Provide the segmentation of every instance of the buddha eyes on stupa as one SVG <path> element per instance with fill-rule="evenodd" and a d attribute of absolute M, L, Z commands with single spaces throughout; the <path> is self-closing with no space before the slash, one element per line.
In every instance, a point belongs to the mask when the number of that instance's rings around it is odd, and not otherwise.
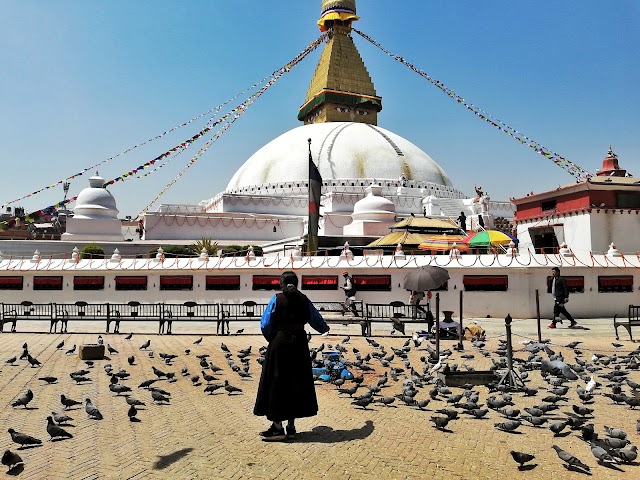
<path fill-rule="evenodd" d="M 349 112 L 349 108 L 340 106 L 335 108 L 337 109 L 336 110 L 342 113 L 347 113 Z"/>
<path fill-rule="evenodd" d="M 368 115 L 369 112 L 365 110 L 359 109 L 357 111 L 356 109 L 356 114 L 359 115 L 363 116 Z"/>

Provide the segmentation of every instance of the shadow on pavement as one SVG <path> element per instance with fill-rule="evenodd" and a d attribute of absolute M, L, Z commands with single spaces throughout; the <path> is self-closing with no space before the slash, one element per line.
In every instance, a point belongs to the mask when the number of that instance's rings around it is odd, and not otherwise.
<path fill-rule="evenodd" d="M 194 450 L 193 448 L 184 448 L 167 455 L 159 456 L 158 459 L 154 462 L 153 467 L 154 470 L 160 470 L 164 469 L 168 467 L 182 458 Z"/>
<path fill-rule="evenodd" d="M 347 430 L 336 430 L 328 426 L 317 426 L 308 432 L 301 432 L 296 435 L 295 443 L 336 443 L 355 440 L 361 440 L 366 438 L 372 434 L 374 430 L 374 426 L 372 420 L 367 420 L 363 427 Z"/>

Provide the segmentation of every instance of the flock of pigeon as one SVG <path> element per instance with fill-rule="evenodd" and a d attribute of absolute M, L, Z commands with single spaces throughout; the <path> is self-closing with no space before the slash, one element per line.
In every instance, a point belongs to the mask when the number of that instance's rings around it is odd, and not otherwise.
<path fill-rule="evenodd" d="M 191 374 L 187 366 L 182 367 L 179 373 L 169 370 L 174 364 L 179 355 L 166 353 L 155 354 L 151 348 L 151 340 L 147 340 L 139 346 L 140 353 L 158 361 L 158 367 L 152 365 L 149 377 L 138 384 L 136 391 L 148 392 L 149 398 L 144 401 L 134 397 L 134 387 L 126 384 L 133 382 L 132 374 L 122 367 L 116 368 L 110 363 L 104 363 L 104 372 L 109 378 L 109 390 L 118 397 L 123 397 L 123 410 L 119 412 L 109 412 L 109 416 L 127 415 L 131 422 L 140 422 L 138 415 L 148 402 L 157 405 L 167 405 L 171 403 L 171 394 L 169 385 L 178 382 L 178 376 L 188 378 L 193 387 L 200 387 L 204 384 L 204 393 L 211 395 L 218 391 L 225 392 L 229 395 L 242 394 L 242 389 L 232 384 L 229 379 L 236 374 L 238 380 L 251 379 L 250 366 L 251 346 L 234 354 L 223 342 L 220 346 L 227 363 L 228 369 L 218 366 L 209 361 L 210 354 L 204 353 L 192 356 L 196 359 L 200 374 Z M 54 410 L 46 419 L 46 431 L 50 441 L 60 441 L 75 438 L 70 429 L 74 418 L 66 414 L 83 407 L 89 420 L 103 420 L 104 415 L 89 397 L 82 401 L 60 393 L 60 405 L 50 407 Z M 18 445 L 17 451 L 42 445 L 41 435 L 36 432 L 21 432 L 9 427 L 10 440 Z M 34 404 L 38 404 L 38 395 L 31 388 L 10 402 L 14 409 L 32 410 Z M 70 379 L 78 385 L 91 384 L 94 362 L 87 359 L 84 363 L 86 367 L 69 373 Z M 18 452 L 7 449 L 2 456 L 1 463 L 9 468 L 8 474 L 24 468 L 24 461 Z M 21 355 L 12 357 L 5 361 L 5 366 L 15 366 L 19 361 L 26 360 L 33 369 L 43 365 L 30 354 L 28 344 L 24 343 Z M 61 341 L 56 347 L 60 355 L 73 356 L 76 351 L 75 345 L 65 351 L 65 342 Z M 36 377 L 42 382 L 42 386 L 61 384 L 58 378 L 53 376 Z M 107 359 L 117 358 L 118 350 L 107 343 L 106 350 L 112 356 Z M 129 366 L 136 365 L 136 355 L 130 355 L 126 360 Z M 221 383 L 217 375 L 227 374 L 228 378 Z M 197 347 L 204 341 L 202 337 L 192 343 Z M 167 386 L 161 389 L 159 381 L 166 381 Z M 191 349 L 185 349 L 185 357 L 191 355 Z M 132 333 L 123 338 L 129 342 L 132 338 Z M 103 345 L 103 338 L 98 335 L 98 343 Z M 261 347 L 261 354 L 265 353 L 265 347 Z"/>
<path fill-rule="evenodd" d="M 472 341 L 472 352 L 445 350 L 438 356 L 429 343 L 415 335 L 400 348 L 387 348 L 376 340 L 365 338 L 372 350 L 365 352 L 348 348 L 349 336 L 335 345 L 327 345 L 326 350 L 340 351 L 342 363 L 356 376 L 352 379 L 337 378 L 331 381 L 341 397 L 348 397 L 356 408 L 367 410 L 376 405 L 384 407 L 396 404 L 434 412 L 430 419 L 436 429 L 445 432 L 453 432 L 447 427 L 464 415 L 477 420 L 494 419 L 494 428 L 507 433 L 522 433 L 527 428 L 550 429 L 550 446 L 567 469 L 587 473 L 591 468 L 586 460 L 577 458 L 588 451 L 570 452 L 557 445 L 563 437 L 573 434 L 582 440 L 600 465 L 620 470 L 620 465 L 637 466 L 637 446 L 632 444 L 627 432 L 631 429 L 640 435 L 640 417 L 635 425 L 631 425 L 632 411 L 640 405 L 640 384 L 630 379 L 630 373 L 640 369 L 640 347 L 626 354 L 614 353 L 610 355 L 594 354 L 588 359 L 579 348 L 580 342 L 573 342 L 565 346 L 574 358 L 571 363 L 559 352 L 554 351 L 549 343 L 526 342 L 521 352 L 526 356 L 513 356 L 514 369 L 522 382 L 522 388 L 514 389 L 497 381 L 488 385 L 489 393 L 482 401 L 481 394 L 471 383 L 458 389 L 447 387 L 438 374 L 454 371 L 474 371 L 474 367 L 468 363 L 477 356 L 488 357 L 498 380 L 507 370 L 507 342 L 499 339 L 497 351 L 489 352 L 483 340 Z M 596 397 L 607 397 L 610 401 L 606 408 L 626 409 L 630 424 L 617 427 L 605 426 L 603 432 L 595 432 Z M 521 471 L 535 468 L 536 464 L 526 465 L 536 457 L 528 453 L 512 450 L 511 455 Z M 331 368 L 331 363 L 320 355 L 326 349 L 324 344 L 310 350 L 314 366 Z M 546 387 L 542 389 L 527 386 L 535 372 L 540 375 Z M 419 352 L 420 364 L 412 364 L 408 354 L 413 350 Z M 384 393 L 389 387 L 398 392 L 393 395 Z M 453 363 L 453 358 L 460 358 L 461 365 Z M 533 402 L 528 408 L 517 404 Z M 616 349 L 625 345 L 614 343 Z"/>
<path fill-rule="evenodd" d="M 507 434 L 521 433 L 529 428 L 549 429 L 549 444 L 567 469 L 587 473 L 592 469 L 587 455 L 589 450 L 598 464 L 621 471 L 621 466 L 637 466 L 637 447 L 630 442 L 632 425 L 604 426 L 602 433 L 595 428 L 596 409 L 607 399 L 606 408 L 624 409 L 630 424 L 633 410 L 640 405 L 640 384 L 630 379 L 640 368 L 640 347 L 627 353 L 595 354 L 588 358 L 579 347 L 581 342 L 573 342 L 561 348 L 572 362 L 556 347 L 548 343 L 527 342 L 513 360 L 523 387 L 515 391 L 497 382 L 488 385 L 489 393 L 483 398 L 480 390 L 470 383 L 461 387 L 447 387 L 438 374 L 456 371 L 474 371 L 474 359 L 484 357 L 499 379 L 507 367 L 506 342 L 500 339 L 495 353 L 489 350 L 484 340 L 472 341 L 468 350 L 443 350 L 438 356 L 427 340 L 416 336 L 407 340 L 400 348 L 388 347 L 368 337 L 368 352 L 351 347 L 348 336 L 334 345 L 324 344 L 310 349 L 313 366 L 331 369 L 336 366 L 324 352 L 337 351 L 343 364 L 354 376 L 348 380 L 335 374 L 330 382 L 341 398 L 348 398 L 357 409 L 370 410 L 398 405 L 432 412 L 430 419 L 435 429 L 451 434 L 456 421 L 464 416 L 475 421 L 494 421 L 494 428 Z M 147 378 L 134 380 L 125 367 L 104 363 L 104 372 L 109 378 L 109 389 L 115 396 L 124 398 L 122 411 L 109 411 L 107 416 L 127 415 L 131 422 L 141 422 L 137 414 L 150 402 L 155 405 L 171 405 L 171 385 L 183 378 L 209 395 L 224 392 L 228 395 L 242 394 L 242 389 L 229 382 L 253 379 L 250 370 L 251 356 L 261 365 L 267 348 L 260 347 L 258 356 L 253 355 L 251 346 L 234 353 L 223 343 L 219 346 L 227 364 L 224 368 L 213 364 L 208 353 L 193 355 L 190 348 L 181 355 L 153 352 L 150 339 L 139 345 L 140 354 L 155 359 Z M 83 408 L 89 420 L 101 421 L 105 416 L 90 398 L 76 400 L 61 392 L 59 405 L 51 407 L 51 415 L 46 417 L 46 431 L 50 441 L 73 440 L 71 411 Z M 38 432 L 21 432 L 9 427 L 8 432 L 19 450 L 42 445 Z M 70 379 L 78 385 L 91 384 L 94 361 L 85 361 L 85 368 L 68 373 Z M 29 389 L 11 402 L 13 409 L 29 409 L 38 402 L 38 393 Z M 511 454 L 521 471 L 535 468 L 534 455 L 513 450 Z M 42 365 L 30 352 L 26 342 L 21 355 L 6 360 L 7 367 L 25 360 L 34 369 Z M 25 465 L 17 451 L 5 450 L 1 462 L 11 470 Z M 570 451 L 559 446 L 568 434 L 584 441 L 585 449 Z M 178 358 L 186 365 L 188 357 L 197 360 L 199 373 L 191 373 L 187 365 L 179 371 L 173 369 Z M 76 351 L 76 346 L 66 349 L 63 341 L 57 345 L 57 354 L 72 357 Z M 42 387 L 61 384 L 56 376 L 41 376 Z M 534 375 L 539 375 L 545 388 L 527 387 Z M 118 357 L 119 351 L 107 343 L 108 361 Z M 129 366 L 137 365 L 136 355 L 131 355 L 125 360 Z M 144 402 L 134 396 L 134 392 L 146 392 L 147 398 Z M 194 349 L 202 345 L 203 338 L 193 341 Z M 634 432 L 640 435 L 640 418 Z M 222 383 L 218 378 L 221 374 L 227 377 Z M 123 338 L 131 342 L 131 334 Z M 97 343 L 104 343 L 100 335 Z M 624 345 L 613 344 L 616 349 Z M 309 333 L 310 345 L 314 343 Z"/>

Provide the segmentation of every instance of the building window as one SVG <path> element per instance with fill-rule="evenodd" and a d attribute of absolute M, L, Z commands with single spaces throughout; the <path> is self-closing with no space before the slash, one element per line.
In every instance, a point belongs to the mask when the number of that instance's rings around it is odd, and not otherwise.
<path fill-rule="evenodd" d="M 147 290 L 147 276 L 115 276 L 115 290 L 120 291 L 143 290 Z"/>
<path fill-rule="evenodd" d="M 302 275 L 302 290 L 338 290 L 338 276 L 308 275 Z"/>
<path fill-rule="evenodd" d="M 508 287 L 508 275 L 463 275 L 463 283 L 465 291 L 507 291 Z"/>
<path fill-rule="evenodd" d="M 584 276 L 569 276 L 565 277 L 563 276 L 566 282 L 569 293 L 584 293 Z M 552 276 L 547 276 L 547 286 L 549 287 L 553 278 Z"/>
<path fill-rule="evenodd" d="M 0 277 L 0 290 L 23 290 L 23 276 L 11 276 L 9 277 Z"/>
<path fill-rule="evenodd" d="M 541 210 L 544 211 L 548 211 L 555 210 L 557 206 L 557 200 L 549 200 L 541 203 Z"/>
<path fill-rule="evenodd" d="M 63 276 L 35 276 L 33 280 L 33 290 L 63 290 Z"/>
<path fill-rule="evenodd" d="M 252 290 L 280 290 L 280 275 L 254 275 L 252 281 Z"/>
<path fill-rule="evenodd" d="M 391 275 L 353 275 L 353 280 L 355 285 L 356 291 L 391 291 Z"/>
<path fill-rule="evenodd" d="M 193 290 L 193 276 L 187 275 L 168 276 L 160 275 L 160 290 Z"/>
<path fill-rule="evenodd" d="M 633 292 L 633 276 L 629 275 L 624 276 L 598 276 L 598 291 L 601 293 Z"/>
<path fill-rule="evenodd" d="M 240 290 L 240 275 L 235 275 L 233 276 L 206 276 L 206 290 Z"/>
<path fill-rule="evenodd" d="M 104 277 L 100 276 L 74 276 L 73 280 L 74 290 L 104 290 Z"/>

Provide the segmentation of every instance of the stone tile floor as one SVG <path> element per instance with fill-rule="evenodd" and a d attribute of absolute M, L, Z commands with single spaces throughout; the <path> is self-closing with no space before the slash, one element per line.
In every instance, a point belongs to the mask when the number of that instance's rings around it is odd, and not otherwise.
<path fill-rule="evenodd" d="M 99 328 L 89 322 L 70 325 L 72 334 L 20 333 L 20 329 L 48 331 L 48 324 L 18 324 L 18 333 L 0 334 L 0 449 L 19 452 L 25 467 L 9 473 L 27 479 L 169 478 L 180 479 L 283 478 L 386 479 L 581 478 L 584 474 L 566 470 L 550 445 L 555 443 L 590 465 L 593 479 L 639 478 L 640 465 L 620 465 L 614 469 L 600 466 L 576 431 L 555 438 L 548 428 L 519 427 L 518 433 L 506 433 L 493 428 L 503 418 L 493 410 L 485 420 L 470 419 L 466 414 L 449 424 L 450 432 L 437 431 L 429 420 L 435 410 L 446 406 L 444 399 L 432 401 L 425 411 L 396 402 L 388 407 L 375 402 L 368 410 L 356 409 L 345 394 L 340 396 L 332 384 L 317 384 L 320 415 L 297 421 L 298 435 L 294 442 L 264 443 L 257 434 L 268 425 L 265 419 L 251 415 L 261 366 L 256 361 L 258 347 L 266 344 L 255 323 L 231 326 L 233 331 L 244 326 L 245 334 L 220 337 L 206 334 L 200 345 L 192 345 L 202 332 L 211 331 L 211 325 L 174 325 L 174 336 L 156 336 L 156 325 L 123 323 L 121 335 L 103 335 L 105 341 L 120 352 L 95 363 L 88 383 L 77 385 L 67 374 L 87 366 L 77 355 L 67 355 L 54 347 L 64 339 L 65 347 L 96 342 Z M 610 345 L 614 338 L 610 319 L 580 320 L 583 329 L 543 329 L 543 336 L 573 364 L 574 353 L 563 345 L 571 341 L 580 341 L 584 359 L 597 352 L 621 355 L 637 348 L 624 331 L 619 350 Z M 52 411 L 61 412 L 60 393 L 80 401 L 90 397 L 105 417 L 100 421 L 89 419 L 83 407 L 66 412 L 75 419 L 66 428 L 75 438 L 51 442 L 46 431 L 46 418 Z M 603 425 L 624 428 L 633 444 L 640 443 L 635 424 L 640 417 L 640 411 L 613 405 L 607 397 L 598 395 L 594 405 L 596 431 L 604 436 Z M 204 394 L 204 385 L 193 386 L 189 378 L 179 375 L 185 365 L 191 374 L 201 374 L 196 354 L 209 353 L 211 362 L 224 368 L 219 377 L 243 389 L 242 394 L 229 396 L 225 393 Z M 109 379 L 102 367 L 108 362 L 131 373 L 131 379 L 121 382 L 133 388 L 133 395 L 148 404 L 138 413 L 139 422 L 129 422 L 125 399 L 110 392 Z M 336 325 L 329 337 L 312 336 L 311 347 L 341 342 L 347 333 L 352 333 L 346 358 L 353 359 L 352 347 L 358 348 L 363 356 L 375 349 L 357 335 L 358 327 Z M 151 366 L 178 374 L 175 384 L 162 380 L 156 384 L 172 393 L 169 405 L 153 405 L 149 391 L 136 388 L 142 380 L 154 378 Z M 243 380 L 228 367 L 220 346 L 223 341 L 233 353 L 252 345 L 250 380 Z M 520 351 L 526 338 L 536 339 L 535 320 L 514 320 L 514 347 Z M 489 337 L 485 350 L 493 352 L 500 338 L 504 338 L 503 319 L 480 319 Z M 43 446 L 18 450 L 7 432 L 8 427 L 43 439 Z M 520 472 L 508 453 L 512 449 L 535 454 L 535 469 Z M 24 341 L 43 366 L 32 369 L 24 359 L 9 367 L 4 361 L 21 353 Z M 492 363 L 467 342 L 465 352 L 476 356 L 466 363 L 481 371 Z M 551 414 L 551 418 L 563 419 L 577 400 L 574 386 L 582 381 L 571 383 L 570 402 Z M 11 407 L 11 403 L 29 388 L 35 393 L 29 409 Z M 514 393 L 514 401 L 519 408 L 542 402 L 543 391 L 533 398 Z M 408 337 L 376 337 L 385 348 L 400 347 Z M 412 348 L 408 359 L 422 373 L 423 349 Z M 374 384 L 384 369 L 376 360 L 371 361 L 377 372 L 365 374 L 365 384 Z M 391 382 L 383 391 L 386 397 L 400 392 L 402 382 Z M 159 356 L 159 352 L 179 355 L 170 367 Z M 531 372 L 531 387 L 544 385 L 539 372 Z M 149 338 L 154 359 L 138 347 Z M 47 375 L 59 377 L 58 383 L 49 385 L 37 378 Z M 485 387 L 477 387 L 483 404 L 489 394 Z M 448 364 L 464 363 L 455 351 Z M 634 370 L 629 378 L 640 383 L 640 372 Z M 391 362 L 394 367 L 405 367 L 397 357 Z M 390 333 L 380 324 L 373 333 Z M 417 395 L 417 399 L 427 398 L 427 387 Z M 126 361 L 130 354 L 137 359 L 132 367 Z M 135 332 L 131 341 L 123 339 L 128 331 Z M 608 392 L 605 379 L 598 392 Z M 447 341 L 442 348 L 452 348 L 453 342 Z M 526 358 L 526 352 L 517 352 L 517 357 Z"/>

